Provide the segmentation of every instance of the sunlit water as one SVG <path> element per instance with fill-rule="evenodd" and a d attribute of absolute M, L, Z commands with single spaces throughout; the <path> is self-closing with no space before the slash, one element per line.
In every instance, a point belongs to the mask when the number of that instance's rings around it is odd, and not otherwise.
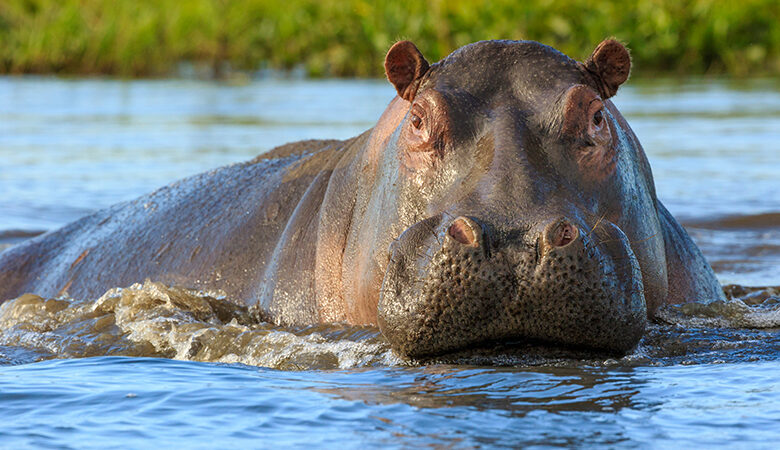
<path fill-rule="evenodd" d="M 477 446 L 715 446 L 771 447 L 780 437 L 780 290 L 780 246 L 780 84 L 771 81 L 725 82 L 633 81 L 614 98 L 643 143 L 652 164 L 659 197 L 686 226 L 728 288 L 729 302 L 666 308 L 635 351 L 622 358 L 527 346 L 495 347 L 433 361 L 404 361 L 395 356 L 376 329 L 356 327 L 281 328 L 259 322 L 255 311 L 217 293 L 189 291 L 150 282 L 112 290 L 97 299 L 50 299 L 26 295 L 0 306 L 0 446 L 138 447 L 165 443 L 195 447 L 306 445 L 353 447 L 375 445 L 472 447 Z M 276 145 L 301 138 L 346 138 L 371 127 L 394 93 L 392 87 L 381 81 L 305 81 L 265 80 L 239 86 L 191 81 L 121 81 L 0 78 L 0 249 L 114 203 L 130 199 L 185 176 L 252 157 Z"/>

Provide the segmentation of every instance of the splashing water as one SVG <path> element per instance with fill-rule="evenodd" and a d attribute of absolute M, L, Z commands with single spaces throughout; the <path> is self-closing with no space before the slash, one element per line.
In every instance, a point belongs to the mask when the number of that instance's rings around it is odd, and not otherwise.
<path fill-rule="evenodd" d="M 283 328 L 260 322 L 255 311 L 231 301 L 220 294 L 194 291 L 147 281 L 127 288 L 117 288 L 110 290 L 97 300 L 77 300 L 69 298 L 49 299 L 30 294 L 25 294 L 0 306 L 0 346 L 30 348 L 43 358 L 68 358 L 111 355 L 160 357 L 207 362 L 240 363 L 281 369 L 328 368 L 345 368 L 398 364 L 402 361 L 393 355 L 377 329 L 366 327 L 313 326 L 300 328 Z"/>
<path fill-rule="evenodd" d="M 726 301 L 716 301 L 708 303 L 690 303 L 679 305 L 668 305 L 661 307 L 658 313 L 658 319 L 669 324 L 692 327 L 709 327 L 763 329 L 780 328 L 780 287 L 771 287 L 753 288 L 734 285 L 725 286 L 725 291 L 730 298 Z"/>

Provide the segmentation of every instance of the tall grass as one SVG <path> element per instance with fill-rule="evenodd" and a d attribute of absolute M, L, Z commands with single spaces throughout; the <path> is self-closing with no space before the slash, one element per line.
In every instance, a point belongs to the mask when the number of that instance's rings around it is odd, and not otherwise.
<path fill-rule="evenodd" d="M 584 58 L 604 37 L 615 36 L 630 46 L 638 73 L 725 74 L 740 76 L 759 74 L 780 74 L 780 2 L 776 0 L 642 0 L 623 2 L 583 0 L 499 0 L 483 3 L 473 0 L 437 0 L 400 2 L 383 0 L 0 0 L 0 73 L 40 73 L 107 74 L 125 76 L 158 76 L 172 73 L 181 61 L 194 61 L 219 67 L 225 63 L 240 70 L 254 70 L 261 67 L 284 69 L 302 67 L 313 76 L 381 76 L 383 55 L 393 42 L 406 37 L 415 41 L 429 60 L 436 61 L 459 46 L 481 39 L 533 39 L 549 44 L 576 58 Z"/>

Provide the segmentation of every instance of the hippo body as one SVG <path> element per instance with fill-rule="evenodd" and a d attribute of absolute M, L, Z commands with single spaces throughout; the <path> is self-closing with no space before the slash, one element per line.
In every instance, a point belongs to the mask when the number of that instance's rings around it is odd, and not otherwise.
<path fill-rule="evenodd" d="M 182 180 L 134 201 L 113 206 L 0 253 L 0 302 L 30 292 L 49 297 L 64 293 L 77 298 L 95 298 L 111 288 L 149 280 L 190 288 L 223 291 L 228 297 L 259 306 L 267 319 L 282 325 L 343 322 L 378 325 L 398 354 L 416 357 L 464 349 L 486 341 L 531 340 L 617 352 L 629 351 L 640 339 L 648 316 L 661 304 L 722 299 L 724 293 L 697 247 L 656 197 L 651 170 L 638 139 L 609 99 L 628 76 L 631 61 L 623 45 L 608 39 L 582 64 L 549 47 L 529 41 L 485 41 L 465 46 L 431 67 L 411 42 L 399 42 L 389 51 L 385 63 L 388 78 L 398 92 L 373 129 L 346 141 L 305 141 L 282 146 L 249 162 L 231 165 Z"/>

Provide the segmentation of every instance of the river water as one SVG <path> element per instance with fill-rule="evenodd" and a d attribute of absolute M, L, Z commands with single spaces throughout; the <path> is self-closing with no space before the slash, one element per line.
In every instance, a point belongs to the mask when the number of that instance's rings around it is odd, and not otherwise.
<path fill-rule="evenodd" d="M 474 354 L 421 362 L 401 361 L 374 328 L 333 326 L 287 329 L 256 322 L 251 311 L 218 293 L 195 292 L 151 282 L 112 290 L 97 299 L 21 297 L 0 306 L 0 447 L 143 447 L 165 443 L 186 447 L 338 446 L 348 448 L 370 445 L 471 447 L 482 446 L 584 446 L 637 447 L 700 446 L 775 447 L 780 435 L 780 264 L 780 82 L 768 80 L 727 81 L 632 80 L 614 99 L 642 141 L 653 167 L 658 196 L 688 229 L 714 267 L 731 300 L 724 303 L 666 308 L 634 352 L 620 359 L 534 347 L 489 348 Z M 0 250 L 44 231 L 54 229 L 97 209 L 141 195 L 173 181 L 217 166 L 249 159 L 281 143 L 306 138 L 346 138 L 371 127 L 394 93 L 383 81 L 319 81 L 268 79 L 239 84 L 176 80 L 130 81 L 36 78 L 0 78 Z"/>

